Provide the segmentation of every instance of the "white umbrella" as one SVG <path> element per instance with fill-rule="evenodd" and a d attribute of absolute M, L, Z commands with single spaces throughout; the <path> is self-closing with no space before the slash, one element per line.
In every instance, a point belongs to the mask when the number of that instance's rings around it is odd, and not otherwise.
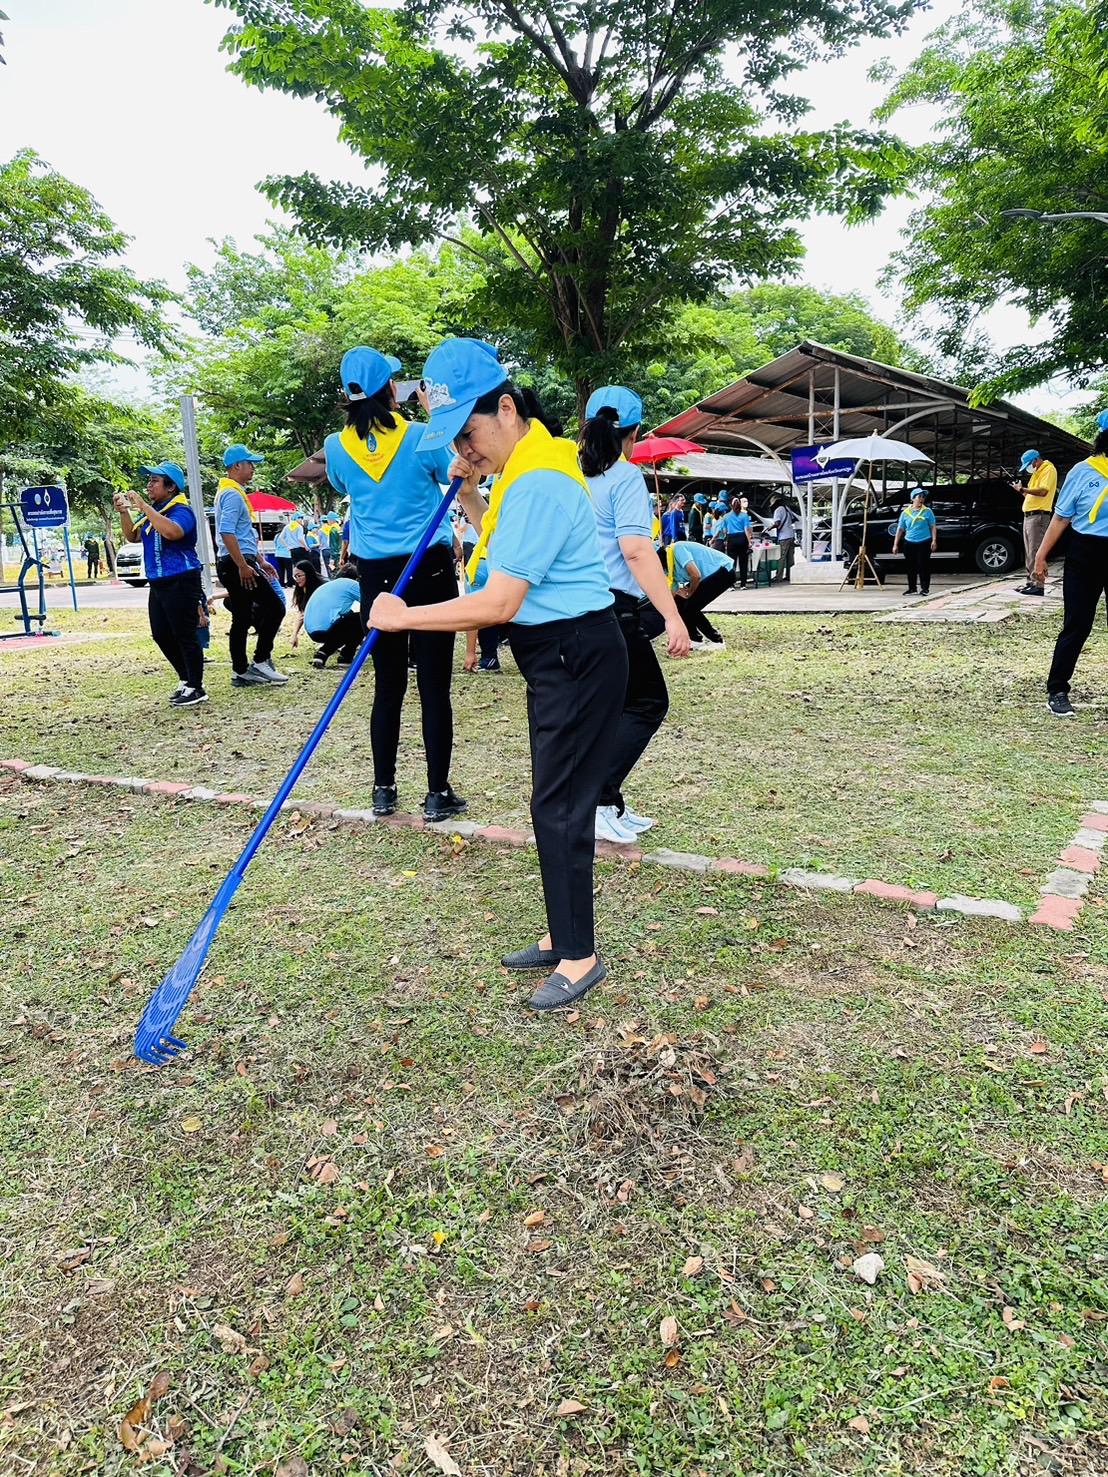
<path fill-rule="evenodd" d="M 874 490 L 868 469 L 873 462 L 931 462 L 932 458 L 911 444 L 872 434 L 866 437 L 851 438 L 837 442 L 817 453 L 816 460 L 822 464 L 834 458 L 852 459 L 859 465 L 866 463 L 866 480 L 867 488 L 863 503 L 862 541 L 854 565 L 856 590 L 864 587 L 867 567 L 876 582 L 880 583 L 867 551 L 868 511 L 870 495 Z M 851 575 L 849 568 L 842 581 L 844 586 Z"/>

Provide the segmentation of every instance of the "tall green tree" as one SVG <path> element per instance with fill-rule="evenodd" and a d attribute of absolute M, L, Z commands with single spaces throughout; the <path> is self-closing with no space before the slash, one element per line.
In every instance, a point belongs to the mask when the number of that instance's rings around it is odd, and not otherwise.
<path fill-rule="evenodd" d="M 270 178 L 263 187 L 317 238 L 364 249 L 390 249 L 450 238 L 465 243 L 458 222 L 467 218 L 497 249 L 476 248 L 491 316 L 513 323 L 584 392 L 596 377 L 615 372 L 631 347 L 663 349 L 670 303 L 701 298 L 730 281 L 767 277 L 794 268 L 803 253 L 795 222 L 817 209 L 859 220 L 875 214 L 901 178 L 905 152 L 889 136 L 839 127 L 821 132 L 797 126 L 806 105 L 783 90 L 788 75 L 812 56 L 826 62 L 866 35 L 895 33 L 917 0 L 672 0 L 665 8 L 643 0 L 605 9 L 588 0 L 546 0 L 529 8 L 510 0 L 408 0 L 394 8 L 365 6 L 360 0 L 213 0 L 240 18 L 223 42 L 236 73 L 253 85 L 317 99 L 340 121 L 342 139 L 376 171 L 376 183 L 364 187 L 324 182 L 314 175 Z"/>
<path fill-rule="evenodd" d="M 161 310 L 172 296 L 162 284 L 143 282 L 117 260 L 129 241 L 85 190 L 51 169 L 31 150 L 22 150 L 0 166 L 0 444 L 26 438 L 46 416 L 56 415 L 73 392 L 73 374 L 84 366 L 118 360 L 110 345 L 114 337 L 126 333 L 146 348 L 161 348 L 169 338 Z"/>
<path fill-rule="evenodd" d="M 1108 361 L 1103 328 L 1108 312 L 1108 226 L 1088 219 L 1046 224 L 1001 216 L 1009 208 L 1031 208 L 1054 212 L 1108 210 L 1108 7 L 1078 5 L 1069 0 L 979 0 L 932 36 L 926 50 L 896 82 L 881 112 L 887 120 L 903 107 L 930 103 L 940 109 L 935 142 L 919 151 L 916 180 L 927 200 L 909 221 L 907 245 L 894 262 L 906 288 L 905 306 L 958 375 L 977 380 L 982 398 L 1031 387 L 1060 372 L 1084 383 Z M 1045 340 L 996 353 L 981 327 L 981 316 L 1000 301 L 1013 302 L 1050 329 Z"/>

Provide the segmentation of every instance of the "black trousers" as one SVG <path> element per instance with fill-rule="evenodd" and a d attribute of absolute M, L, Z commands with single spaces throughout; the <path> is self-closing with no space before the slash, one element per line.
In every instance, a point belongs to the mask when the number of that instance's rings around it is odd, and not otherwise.
<path fill-rule="evenodd" d="M 535 626 L 512 624 L 508 630 L 512 653 L 526 682 L 532 769 L 531 815 L 536 839 L 548 924 L 554 949 L 567 959 L 585 958 L 595 951 L 593 880 L 595 848 L 595 810 L 611 766 L 614 740 L 627 682 L 627 648 L 611 609 Z"/>
<path fill-rule="evenodd" d="M 86 577 L 89 579 L 94 579 L 98 576 L 99 561 L 99 557 L 86 556 Z"/>
<path fill-rule="evenodd" d="M 280 597 L 257 567 L 256 556 L 246 555 L 246 562 L 257 571 L 257 577 L 251 590 L 243 586 L 235 562 L 226 555 L 217 560 L 217 574 L 227 593 L 226 605 L 230 613 L 229 647 L 232 670 L 239 675 L 245 673 L 250 663 L 247 656 L 247 639 L 250 628 L 256 631 L 255 663 L 267 662 L 271 657 L 275 638 L 285 615 L 285 608 Z"/>
<path fill-rule="evenodd" d="M 614 805 L 621 814 L 624 809 L 622 785 L 665 718 L 669 705 L 669 696 L 661 667 L 649 636 L 643 628 L 640 599 L 618 591 L 613 591 L 616 618 L 627 649 L 628 675 L 622 711 L 617 722 L 613 757 L 607 780 L 602 790 L 599 803 L 605 806 Z"/>
<path fill-rule="evenodd" d="M 375 785 L 394 785 L 403 705 L 407 687 L 409 647 L 414 661 L 420 702 L 429 791 L 442 791 L 448 787 L 453 741 L 453 721 L 450 695 L 454 642 L 454 633 L 424 632 L 380 633 L 374 649 L 375 686 L 371 722 Z M 451 548 L 441 543 L 430 546 L 403 597 L 409 606 L 434 604 L 457 597 L 458 592 Z M 379 559 L 357 558 L 362 622 L 366 625 L 376 595 L 393 589 L 408 560 L 407 554 Z"/>
<path fill-rule="evenodd" d="M 152 637 L 181 681 L 197 689 L 203 689 L 203 653 L 198 638 L 198 608 L 202 593 L 201 573 L 198 569 L 149 582 L 148 614 Z"/>
<path fill-rule="evenodd" d="M 930 587 L 931 545 L 930 540 L 911 542 L 906 540 L 902 545 L 906 566 L 908 592 L 915 592 L 918 578 L 919 586 L 922 593 L 928 593 Z"/>
<path fill-rule="evenodd" d="M 745 586 L 748 580 L 749 572 L 750 543 L 747 535 L 742 534 L 728 536 L 726 543 L 726 553 L 737 567 L 741 585 Z"/>
<path fill-rule="evenodd" d="M 345 660 L 352 661 L 365 634 L 360 614 L 351 611 L 339 617 L 324 633 L 308 633 L 319 648 L 319 655 L 328 658 L 336 652 L 340 652 Z"/>
<path fill-rule="evenodd" d="M 705 616 L 705 608 L 727 590 L 733 587 L 735 580 L 734 571 L 721 569 L 702 579 L 691 596 L 676 598 L 676 605 L 692 640 L 697 641 L 704 639 L 718 642 L 723 639 L 718 631 Z"/>
<path fill-rule="evenodd" d="M 493 626 L 481 629 L 477 632 L 477 638 L 480 655 L 482 659 L 487 660 L 497 657 L 500 644 L 508 636 L 508 626 L 503 624 Z"/>
<path fill-rule="evenodd" d="M 1067 538 L 1063 576 L 1064 621 L 1062 629 L 1057 639 L 1047 682 L 1048 693 L 1068 693 L 1071 679 L 1079 656 L 1092 630 L 1101 596 L 1108 591 L 1108 538 L 1077 533 L 1071 528 Z"/>
<path fill-rule="evenodd" d="M 293 562 L 289 556 L 277 554 L 273 557 L 273 562 L 278 572 L 279 582 L 283 588 L 291 588 L 294 584 L 292 574 Z"/>

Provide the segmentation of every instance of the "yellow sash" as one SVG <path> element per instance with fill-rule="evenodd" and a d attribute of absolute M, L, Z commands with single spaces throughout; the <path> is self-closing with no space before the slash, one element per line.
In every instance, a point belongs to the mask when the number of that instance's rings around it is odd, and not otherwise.
<path fill-rule="evenodd" d="M 514 482 L 527 473 L 539 470 L 552 470 L 573 478 L 588 496 L 588 484 L 580 468 L 577 445 L 565 438 L 554 438 L 538 419 L 531 421 L 529 429 L 516 445 L 491 490 L 488 509 L 485 513 L 480 536 L 466 568 L 467 579 L 473 584 L 481 560 L 486 557 L 489 541 L 496 527 L 505 494 Z"/>
<path fill-rule="evenodd" d="M 244 487 L 234 479 L 226 478 L 221 478 L 217 487 L 216 500 L 217 504 L 224 491 L 233 490 L 242 498 L 248 513 L 248 517 L 252 523 L 256 516 Z"/>
<path fill-rule="evenodd" d="M 674 544 L 671 543 L 666 546 L 666 565 L 668 582 L 671 589 L 675 587 L 675 561 Z"/>
<path fill-rule="evenodd" d="M 1092 456 L 1086 459 L 1088 464 L 1100 475 L 1105 479 L 1105 486 L 1101 491 L 1091 508 L 1088 516 L 1090 524 L 1096 521 L 1097 516 L 1108 495 L 1108 457 L 1102 456 Z"/>
<path fill-rule="evenodd" d="M 189 506 L 189 500 L 183 493 L 179 493 L 153 510 L 163 515 L 168 509 L 178 506 Z M 146 513 L 140 511 L 131 522 L 136 533 L 140 531 L 143 525 L 149 521 Z"/>
<path fill-rule="evenodd" d="M 387 431 L 374 430 L 369 433 L 374 445 L 371 450 L 368 442 L 360 437 L 354 427 L 348 425 L 339 435 L 340 444 L 357 466 L 377 483 L 382 479 L 400 447 L 411 423 L 394 413 L 394 429 Z"/>

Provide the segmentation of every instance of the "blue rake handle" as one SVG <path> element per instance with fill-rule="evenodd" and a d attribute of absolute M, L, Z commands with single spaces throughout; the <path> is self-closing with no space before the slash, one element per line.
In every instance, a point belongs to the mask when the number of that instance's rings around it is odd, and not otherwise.
<path fill-rule="evenodd" d="M 161 1066 L 183 1052 L 187 1044 L 171 1034 L 200 974 L 214 935 L 227 911 L 246 870 L 376 644 L 380 632 L 371 629 L 273 799 L 217 893 L 182 954 L 150 998 L 138 1026 L 133 1048 L 136 1058 Z M 453 479 L 396 583 L 393 593 L 402 596 L 461 486 L 461 479 Z"/>

